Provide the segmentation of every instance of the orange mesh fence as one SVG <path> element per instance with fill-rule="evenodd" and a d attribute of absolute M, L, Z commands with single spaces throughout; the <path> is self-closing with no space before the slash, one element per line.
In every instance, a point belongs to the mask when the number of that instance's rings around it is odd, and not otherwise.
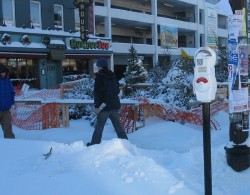
<path fill-rule="evenodd" d="M 55 103 L 41 104 L 34 104 L 16 103 L 15 108 L 14 106 L 11 110 L 12 114 L 12 124 L 20 128 L 28 130 L 39 130 L 51 128 L 55 128 L 60 127 L 60 112 L 59 105 Z"/>
<path fill-rule="evenodd" d="M 15 103 L 15 106 L 11 108 L 12 116 L 12 123 L 18 127 L 29 130 L 40 130 L 49 128 L 53 128 L 60 127 L 60 111 L 59 104 L 55 103 L 39 104 L 41 103 Z M 60 96 L 60 90 L 58 89 L 47 89 L 49 90 L 44 90 L 36 91 L 32 93 L 27 93 L 27 95 L 25 95 L 25 98 L 40 98 L 44 99 L 55 98 L 59 98 Z M 15 88 L 15 89 L 17 93 L 19 88 Z"/>
<path fill-rule="evenodd" d="M 17 96 L 21 96 L 22 94 L 21 89 L 21 85 L 18 85 L 14 86 L 15 95 Z"/>
<path fill-rule="evenodd" d="M 163 119 L 168 120 L 181 122 L 185 122 L 193 124 L 201 125 L 203 124 L 202 117 L 202 109 L 198 108 L 190 111 L 182 110 L 173 106 L 159 103 L 151 102 L 149 99 L 136 99 L 140 102 L 139 106 L 133 105 L 122 105 L 119 115 L 121 123 L 126 132 L 130 133 L 136 130 L 136 125 L 141 116 L 139 112 L 142 111 L 143 113 L 143 120 L 151 116 L 156 116 Z M 43 129 L 60 127 L 60 107 L 58 103 L 36 104 L 34 103 L 30 104 L 20 103 L 16 103 L 12 110 L 13 120 L 13 124 L 21 128 L 31 130 L 39 130 Z M 215 129 L 220 129 L 219 123 L 215 120 L 213 116 L 218 112 L 222 110 L 228 111 L 228 102 L 215 102 L 210 106 L 211 120 L 211 127 Z M 55 98 L 60 98 L 61 93 L 59 88 L 55 90 L 42 90 L 31 94 L 25 97 L 28 98 L 40 98 L 44 99 Z"/>
<path fill-rule="evenodd" d="M 130 105 L 122 105 L 120 111 L 119 116 L 121 124 L 126 133 L 133 133 L 131 132 L 135 131 L 136 127 L 136 120 L 134 120 L 135 118 L 134 119 L 135 113 L 135 107 Z"/>
<path fill-rule="evenodd" d="M 150 113 L 150 115 L 159 117 L 160 118 L 167 120 L 169 120 L 181 122 L 185 122 L 198 125 L 202 125 L 203 124 L 202 115 L 202 110 L 203 109 L 199 108 L 195 110 L 188 111 L 186 110 L 182 110 L 179 108 L 174 107 L 170 105 L 163 105 L 159 104 L 151 103 L 148 101 L 143 100 L 143 104 L 140 105 L 144 110 L 145 111 Z M 211 117 L 211 127 L 215 129 L 220 129 L 220 126 L 213 116 L 217 113 L 222 110 L 227 111 L 228 109 L 228 103 L 226 102 L 216 102 L 212 104 L 211 105 L 210 109 Z"/>
<path fill-rule="evenodd" d="M 57 128 L 60 127 L 60 111 L 59 104 L 53 103 L 47 103 L 42 106 L 42 125 L 43 129 L 53 128 Z"/>
<path fill-rule="evenodd" d="M 165 120 L 175 121 L 194 124 L 199 125 L 203 125 L 202 112 L 202 108 L 200 107 L 194 110 L 189 111 L 174 107 L 170 105 L 163 104 L 151 102 L 147 99 L 141 98 L 136 100 L 140 101 L 139 107 L 139 110 L 136 110 L 135 111 L 135 106 L 126 105 L 121 107 L 120 116 L 120 120 L 124 129 L 128 133 L 134 132 L 137 129 L 136 125 L 137 119 L 141 116 L 136 116 L 139 115 L 138 111 L 143 109 L 143 119 L 145 122 L 145 119 L 151 116 L 155 116 L 161 118 Z M 211 128 L 218 130 L 220 129 L 220 125 L 219 124 L 214 117 L 215 114 L 222 110 L 228 112 L 228 103 L 226 102 L 222 102 L 218 101 L 211 104 L 210 109 L 211 118 L 210 122 Z"/>

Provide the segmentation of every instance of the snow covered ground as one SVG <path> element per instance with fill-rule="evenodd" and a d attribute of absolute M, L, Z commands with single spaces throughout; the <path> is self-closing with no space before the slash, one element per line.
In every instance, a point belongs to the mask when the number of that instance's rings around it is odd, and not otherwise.
<path fill-rule="evenodd" d="M 86 143 L 90 140 L 94 129 L 83 119 L 70 121 L 70 127 L 44 130 L 25 130 L 14 127 L 15 140 L 4 139 L 0 130 L 0 195 L 15 195 L 19 194 L 28 195 L 95 195 L 99 194 L 106 195 L 165 195 L 169 194 L 180 195 L 204 195 L 203 140 L 202 127 L 165 121 L 157 118 L 151 118 L 146 121 L 146 126 L 133 133 L 128 135 L 130 141 L 117 139 L 110 121 L 105 126 L 102 144 L 86 147 Z M 221 130 L 211 130 L 212 156 L 212 183 L 214 195 L 250 195 L 250 168 L 241 172 L 236 172 L 227 164 L 224 146 L 229 142 L 229 118 L 227 113 L 219 112 L 215 119 L 220 122 Z M 43 154 L 47 154 L 52 146 L 52 153 L 46 160 Z M 250 140 L 246 142 L 250 147 Z"/>

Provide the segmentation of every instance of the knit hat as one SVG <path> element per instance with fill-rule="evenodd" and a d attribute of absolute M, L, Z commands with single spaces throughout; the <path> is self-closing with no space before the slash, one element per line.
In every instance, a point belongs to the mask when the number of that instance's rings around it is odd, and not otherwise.
<path fill-rule="evenodd" d="M 96 64 L 97 67 L 108 67 L 108 63 L 106 59 L 105 58 L 102 58 L 98 59 L 98 60 Z"/>
<path fill-rule="evenodd" d="M 7 70 L 7 68 L 4 64 L 0 63 L 0 73 L 8 71 Z"/>

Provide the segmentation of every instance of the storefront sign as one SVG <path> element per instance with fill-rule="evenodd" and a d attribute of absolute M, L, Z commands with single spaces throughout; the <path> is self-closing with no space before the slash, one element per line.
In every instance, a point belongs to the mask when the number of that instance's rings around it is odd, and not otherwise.
<path fill-rule="evenodd" d="M 93 0 L 75 0 L 73 3 L 75 7 L 79 8 L 80 24 L 80 36 L 81 40 L 88 40 L 89 36 L 88 38 L 88 10 L 89 6 L 93 3 Z"/>
<path fill-rule="evenodd" d="M 71 48 L 76 49 L 96 49 L 105 50 L 109 50 L 110 46 L 110 43 L 105 41 L 100 40 L 94 41 L 96 40 L 90 41 L 83 41 L 75 39 L 70 39 L 70 42 L 69 43 Z"/>

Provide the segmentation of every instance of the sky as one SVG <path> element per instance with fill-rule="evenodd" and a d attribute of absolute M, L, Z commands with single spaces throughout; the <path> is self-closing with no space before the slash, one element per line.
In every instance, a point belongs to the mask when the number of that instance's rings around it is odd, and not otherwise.
<path fill-rule="evenodd" d="M 82 195 L 86 194 L 91 195 L 101 194 L 106 195 L 153 195 L 204 195 L 203 131 L 203 127 L 189 124 L 181 124 L 177 122 L 166 121 L 152 116 L 146 120 L 145 126 L 128 135 L 129 140 L 122 140 L 118 139 L 109 120 L 105 126 L 101 144 L 86 147 L 86 143 L 91 140 L 93 128 L 86 119 L 70 120 L 70 127 L 55 128 L 44 130 L 25 130 L 12 126 L 17 139 L 3 139 L 2 131 L 0 131 L 0 152 L 1 156 L 0 165 L 0 194 L 7 195 L 15 195 L 19 194 L 28 195 Z M 220 123 L 221 130 L 211 130 L 211 152 L 212 174 L 212 191 L 214 195 L 250 195 L 250 168 L 240 172 L 234 171 L 227 163 L 224 147 L 229 144 L 229 114 L 221 110 L 214 118 Z M 52 147 L 51 154 L 46 158 L 45 154 L 48 154 Z M 245 144 L 250 145 L 249 138 Z"/>

